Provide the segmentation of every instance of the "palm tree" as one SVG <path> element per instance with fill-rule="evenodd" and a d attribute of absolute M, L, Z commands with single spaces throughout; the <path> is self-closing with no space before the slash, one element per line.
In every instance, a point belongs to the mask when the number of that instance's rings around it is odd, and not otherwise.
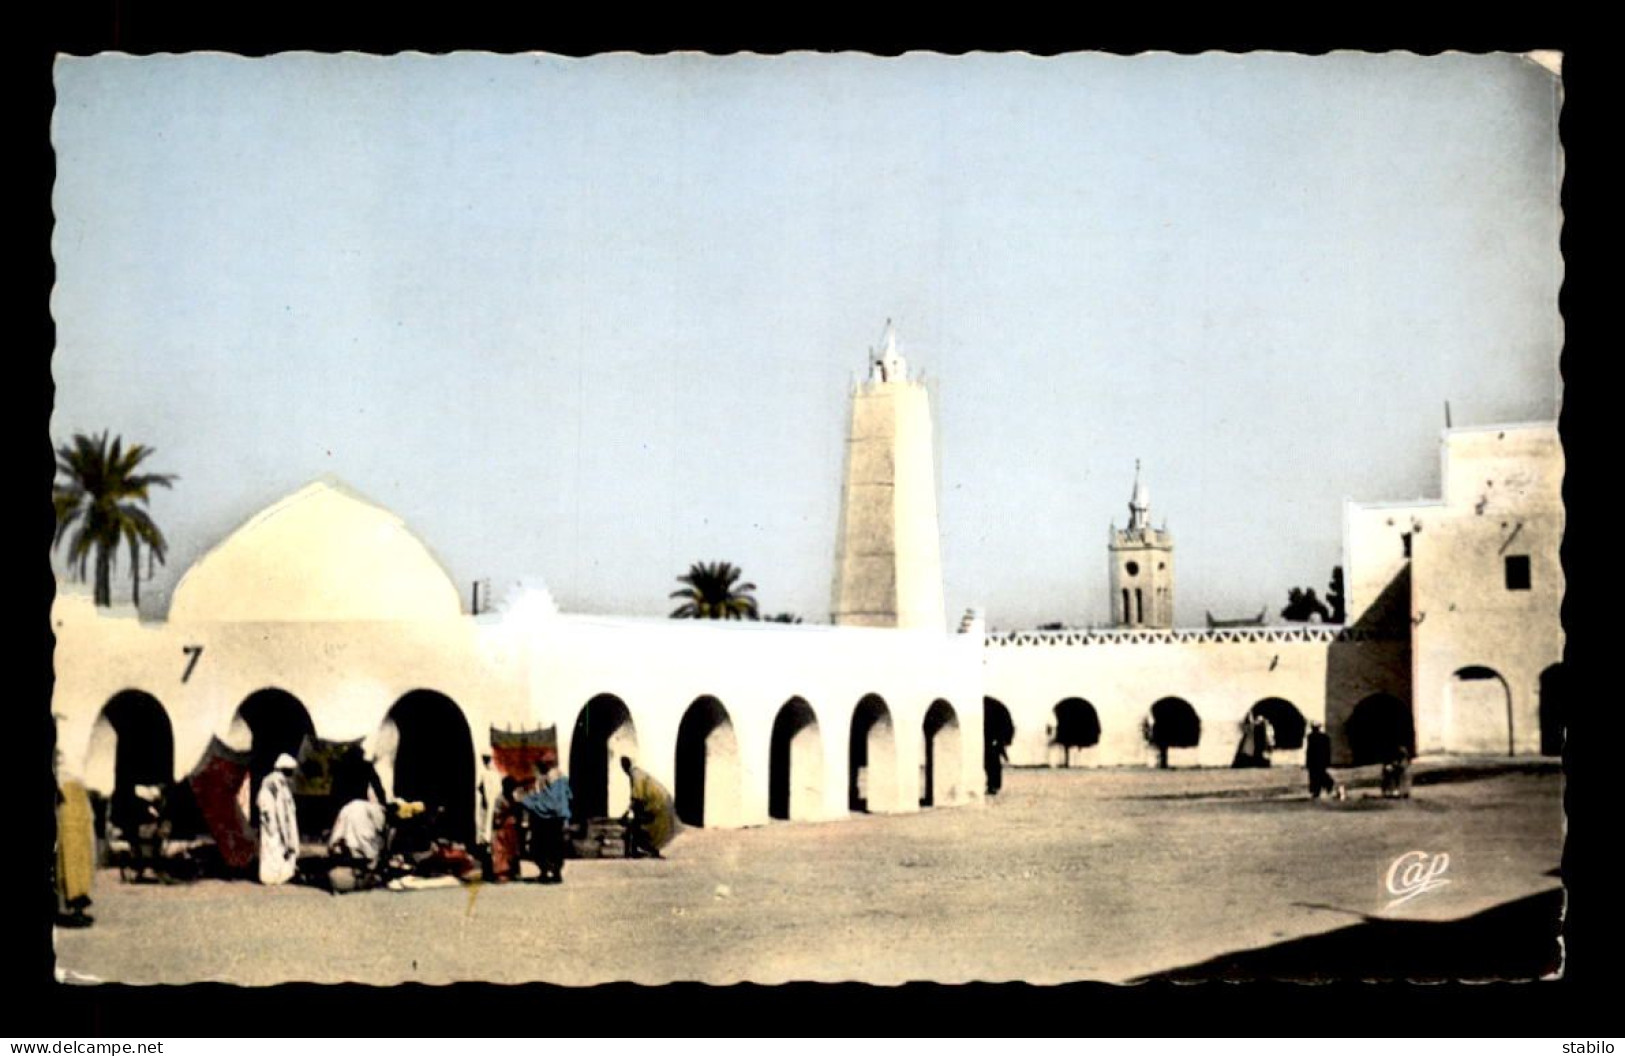
<path fill-rule="evenodd" d="M 103 608 L 112 604 L 111 573 L 118 546 L 127 542 L 130 551 L 133 603 L 139 604 L 139 558 L 142 545 L 148 548 L 150 575 L 152 562 L 163 563 L 167 549 L 166 539 L 143 507 L 148 501 L 150 487 L 170 487 L 175 475 L 134 472 L 154 451 L 138 443 L 124 450 L 121 437 L 113 438 L 110 449 L 105 430 L 98 438 L 76 433 L 71 444 L 63 444 L 57 451 L 57 473 L 67 479 L 53 484 L 53 497 L 57 526 L 53 544 L 53 551 L 76 524 L 67 552 L 69 566 L 83 581 L 92 553 L 95 561 L 94 602 Z"/>
<path fill-rule="evenodd" d="M 759 619 L 757 600 L 748 593 L 756 589 L 752 582 L 735 585 L 742 571 L 728 562 L 709 564 L 700 562 L 692 564 L 687 574 L 678 577 L 679 582 L 686 584 L 685 588 L 672 593 L 670 597 L 683 599 L 684 603 L 669 615 L 673 618 L 718 619 Z"/>

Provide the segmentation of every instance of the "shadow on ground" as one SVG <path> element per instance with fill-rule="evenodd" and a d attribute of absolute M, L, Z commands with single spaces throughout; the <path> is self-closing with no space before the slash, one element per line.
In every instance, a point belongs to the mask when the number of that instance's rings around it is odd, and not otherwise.
<path fill-rule="evenodd" d="M 1132 981 L 1265 980 L 1532 980 L 1553 973 L 1560 963 L 1558 939 L 1564 892 L 1555 889 L 1498 906 L 1461 920 L 1443 922 L 1401 921 L 1366 917 L 1364 922 L 1330 932 L 1249 951 L 1224 955 L 1201 963 L 1143 977 Z"/>

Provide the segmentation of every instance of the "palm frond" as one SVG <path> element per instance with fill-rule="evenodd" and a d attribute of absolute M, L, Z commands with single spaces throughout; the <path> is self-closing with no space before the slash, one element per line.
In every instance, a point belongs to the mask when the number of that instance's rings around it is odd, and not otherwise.
<path fill-rule="evenodd" d="M 69 528 L 82 517 L 85 511 L 82 506 L 70 509 L 65 514 L 59 505 L 58 512 L 57 527 L 52 546 L 53 551 L 58 547 Z"/>
<path fill-rule="evenodd" d="M 136 538 L 156 551 L 161 558 L 167 547 L 167 541 L 160 530 L 146 511 L 135 506 L 126 504 L 118 508 L 124 532 L 128 536 Z"/>

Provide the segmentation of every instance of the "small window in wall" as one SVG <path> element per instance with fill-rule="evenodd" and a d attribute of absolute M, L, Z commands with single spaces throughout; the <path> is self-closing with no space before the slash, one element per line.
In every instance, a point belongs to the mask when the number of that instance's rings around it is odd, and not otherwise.
<path fill-rule="evenodd" d="M 1531 576 L 1530 559 L 1528 555 L 1510 555 L 1505 558 L 1505 576 L 1506 590 L 1531 590 Z"/>
<path fill-rule="evenodd" d="M 1135 588 L 1134 592 L 1136 604 L 1136 622 L 1143 623 L 1145 618 L 1143 608 L 1143 593 L 1141 588 Z"/>
<path fill-rule="evenodd" d="M 1404 559 L 1410 559 L 1412 556 L 1412 538 L 1411 533 L 1406 532 L 1401 535 Z"/>

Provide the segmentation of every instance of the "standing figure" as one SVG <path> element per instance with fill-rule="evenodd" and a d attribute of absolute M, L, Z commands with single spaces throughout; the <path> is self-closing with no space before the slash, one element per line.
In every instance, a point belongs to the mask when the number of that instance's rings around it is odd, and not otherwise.
<path fill-rule="evenodd" d="M 93 815 L 88 793 L 81 781 L 70 779 L 60 783 L 57 794 L 57 839 L 56 884 L 58 899 L 57 924 L 62 927 L 81 928 L 90 926 L 95 919 L 85 912 L 91 901 L 90 892 L 94 874 L 95 839 Z"/>
<path fill-rule="evenodd" d="M 518 878 L 521 854 L 521 817 L 517 794 L 518 782 L 510 776 L 502 776 L 492 812 L 490 851 L 492 880 L 498 884 Z"/>
<path fill-rule="evenodd" d="M 475 844 L 477 853 L 489 865 L 492 859 L 493 828 L 495 816 L 502 793 L 502 775 L 493 765 L 493 757 L 489 752 L 481 755 L 481 768 L 476 789 L 478 812 L 476 818 Z"/>
<path fill-rule="evenodd" d="M 986 792 L 989 797 L 998 795 L 1002 787 L 1002 767 L 1008 760 L 1006 746 L 998 737 L 987 738 L 984 751 L 984 768 L 986 776 Z"/>
<path fill-rule="evenodd" d="M 275 761 L 273 771 L 261 784 L 256 803 L 259 813 L 260 834 L 259 877 L 262 884 L 279 885 L 292 879 L 296 873 L 299 847 L 299 835 L 295 803 L 290 777 L 298 765 L 291 755 L 283 753 Z"/>
<path fill-rule="evenodd" d="M 1384 798 L 1410 798 L 1409 750 L 1401 744 L 1394 747 L 1388 761 L 1382 765 L 1382 794 Z"/>
<path fill-rule="evenodd" d="M 1318 799 L 1323 792 L 1330 793 L 1335 787 L 1329 773 L 1331 757 L 1331 744 L 1329 736 L 1324 730 L 1322 723 L 1314 722 L 1306 739 L 1305 762 L 1308 773 L 1310 794 L 1312 798 Z"/>
<path fill-rule="evenodd" d="M 538 787 L 521 801 L 530 814 L 532 833 L 532 852 L 540 873 L 540 883 L 561 883 L 565 852 L 565 828 L 571 818 L 572 787 L 554 762 L 538 775 Z"/>
<path fill-rule="evenodd" d="M 1257 765 L 1266 768 L 1272 765 L 1271 756 L 1274 746 L 1274 738 L 1273 729 L 1263 715 L 1254 715 L 1254 744 L 1258 760 Z"/>
<path fill-rule="evenodd" d="M 661 857 L 661 849 L 675 837 L 676 827 L 674 803 L 670 792 L 659 782 L 642 769 L 633 765 L 627 756 L 620 759 L 621 768 L 629 777 L 631 806 L 628 813 L 626 839 L 627 857 Z"/>
<path fill-rule="evenodd" d="M 1255 716 L 1246 716 L 1240 722 L 1241 738 L 1231 766 L 1238 768 L 1252 768 L 1266 765 L 1263 755 L 1262 730 L 1259 719 Z"/>

